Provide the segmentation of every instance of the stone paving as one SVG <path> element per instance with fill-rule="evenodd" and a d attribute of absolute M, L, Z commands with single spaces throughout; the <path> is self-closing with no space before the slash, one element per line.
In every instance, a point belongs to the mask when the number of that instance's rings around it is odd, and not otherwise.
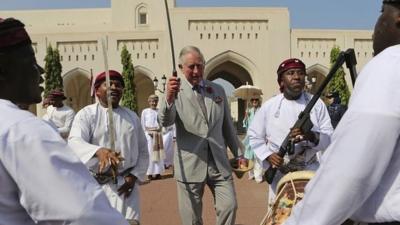
<path fill-rule="evenodd" d="M 175 180 L 172 177 L 171 171 L 169 169 L 161 180 L 154 180 L 145 183 L 140 186 L 141 202 L 141 225 L 181 225 L 179 217 L 177 201 L 176 184 Z M 247 175 L 246 173 L 242 179 L 237 179 L 235 176 L 235 185 L 239 207 L 237 212 L 236 225 L 259 225 L 266 213 L 267 207 L 267 185 L 265 182 L 258 184 L 253 180 L 247 180 Z M 211 193 L 207 187 L 203 199 L 203 219 L 204 225 L 215 225 L 215 212 L 213 206 L 213 199 Z"/>

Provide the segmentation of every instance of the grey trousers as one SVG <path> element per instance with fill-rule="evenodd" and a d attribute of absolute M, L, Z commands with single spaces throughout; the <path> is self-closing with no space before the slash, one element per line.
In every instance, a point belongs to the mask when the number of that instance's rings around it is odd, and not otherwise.
<path fill-rule="evenodd" d="M 209 163 L 207 177 L 205 181 L 200 183 L 191 183 L 177 182 L 178 202 L 182 225 L 203 225 L 202 217 L 202 198 L 204 193 L 204 189 L 206 185 L 210 188 L 214 198 L 214 205 L 217 217 L 216 222 L 217 225 L 234 225 L 236 216 L 237 204 L 236 195 L 234 187 L 233 180 L 231 176 L 226 180 L 218 171 L 214 163 Z"/>

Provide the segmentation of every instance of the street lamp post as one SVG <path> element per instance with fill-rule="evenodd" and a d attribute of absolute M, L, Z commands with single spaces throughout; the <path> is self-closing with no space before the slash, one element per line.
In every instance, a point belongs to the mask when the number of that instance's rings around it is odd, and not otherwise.
<path fill-rule="evenodd" d="M 160 90 L 158 87 L 158 83 L 159 81 L 156 76 L 154 77 L 153 81 L 154 89 L 162 93 L 166 92 L 165 91 L 165 87 L 167 78 L 166 79 L 165 73 L 163 76 L 162 74 L 161 80 L 161 84 L 162 88 Z"/>
<path fill-rule="evenodd" d="M 314 86 L 315 85 L 317 80 L 316 76 L 311 76 L 307 75 L 305 82 L 306 82 L 305 87 L 308 92 L 312 92 L 312 90 Z"/>

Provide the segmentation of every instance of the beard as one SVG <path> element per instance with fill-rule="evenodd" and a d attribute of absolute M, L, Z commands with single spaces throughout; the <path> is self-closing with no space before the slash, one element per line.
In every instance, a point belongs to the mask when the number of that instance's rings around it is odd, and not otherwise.
<path fill-rule="evenodd" d="M 294 90 L 289 88 L 285 88 L 284 91 L 284 96 L 288 99 L 292 100 L 296 100 L 299 99 L 303 91 L 303 89 L 299 90 Z"/>

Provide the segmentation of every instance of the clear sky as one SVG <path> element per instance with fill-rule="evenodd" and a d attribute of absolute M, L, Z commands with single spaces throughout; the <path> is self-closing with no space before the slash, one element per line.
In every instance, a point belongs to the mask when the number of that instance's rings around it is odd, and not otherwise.
<path fill-rule="evenodd" d="M 288 7 L 290 11 L 291 23 L 292 28 L 298 28 L 345 29 L 368 29 L 372 30 L 381 8 L 381 0 L 176 0 L 177 7 L 200 7 L 202 6 L 217 7 L 231 6 L 236 7 L 255 7 L 259 6 L 266 7 Z M 44 9 L 65 8 L 101 8 L 110 7 L 110 0 L 0 0 L 0 10 Z M 160 0 L 160 4 L 164 1 Z"/>

